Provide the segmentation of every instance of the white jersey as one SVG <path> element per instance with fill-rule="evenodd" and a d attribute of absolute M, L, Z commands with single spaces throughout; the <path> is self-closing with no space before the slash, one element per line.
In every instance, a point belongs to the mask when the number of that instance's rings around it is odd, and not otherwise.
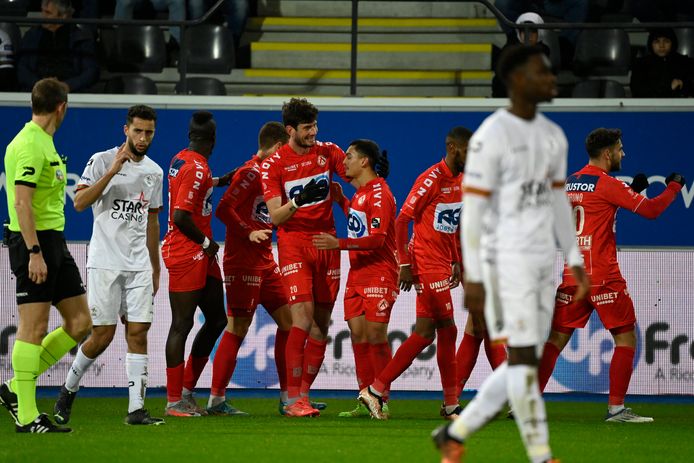
<path fill-rule="evenodd" d="M 499 109 L 485 120 L 470 140 L 464 181 L 465 187 L 491 192 L 489 208 L 483 215 L 483 230 L 480 242 L 483 258 L 492 259 L 499 253 L 545 256 L 554 260 L 556 247 L 553 227 L 555 218 L 552 206 L 552 184 L 565 183 L 568 143 L 561 128 L 538 112 L 532 122 L 515 116 L 506 109 Z"/>
<path fill-rule="evenodd" d="M 113 177 L 98 200 L 92 204 L 94 219 L 93 231 L 88 252 L 87 267 L 114 270 L 134 271 L 151 270 L 151 264 L 146 243 L 146 233 L 149 210 L 162 208 L 163 169 L 146 156 L 139 162 L 126 162 L 118 174 Z M 94 154 L 88 162 L 78 185 L 83 186 L 91 186 L 101 178 L 109 169 L 118 151 L 118 146 L 109 150 Z"/>

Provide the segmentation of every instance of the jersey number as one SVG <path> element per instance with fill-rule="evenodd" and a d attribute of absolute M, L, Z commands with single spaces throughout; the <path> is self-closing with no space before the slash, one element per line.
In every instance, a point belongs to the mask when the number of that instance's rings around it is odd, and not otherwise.
<path fill-rule="evenodd" d="M 576 228 L 576 235 L 579 236 L 582 234 L 585 223 L 585 211 L 583 206 L 579 205 L 573 208 L 574 217 Z"/>

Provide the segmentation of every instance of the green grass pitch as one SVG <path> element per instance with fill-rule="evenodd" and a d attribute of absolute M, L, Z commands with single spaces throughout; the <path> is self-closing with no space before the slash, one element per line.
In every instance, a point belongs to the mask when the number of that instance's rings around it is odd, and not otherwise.
<path fill-rule="evenodd" d="M 278 415 L 276 399 L 241 398 L 233 401 L 234 406 L 253 414 L 249 417 L 168 418 L 164 426 L 136 427 L 123 425 L 124 411 L 127 407 L 127 398 L 84 398 L 76 399 L 70 425 L 75 431 L 68 435 L 16 435 L 9 415 L 3 409 L 0 418 L 0 462 L 125 462 L 129 463 L 172 462 L 350 462 L 354 463 L 419 462 L 436 462 L 439 458 L 429 438 L 429 432 L 443 422 L 438 415 L 439 402 L 428 400 L 395 400 L 391 402 L 391 420 L 383 422 L 367 419 L 343 419 L 336 416 L 339 411 L 353 409 L 356 400 L 327 400 L 329 406 L 320 418 L 288 419 Z M 652 404 L 638 403 L 634 408 L 637 413 L 654 416 L 656 422 L 649 424 L 609 424 L 602 422 L 606 404 L 589 402 L 547 402 L 551 441 L 555 455 L 564 462 L 694 462 L 694 405 Z M 505 418 L 504 413 L 468 441 L 466 458 L 468 462 L 526 462 L 524 451 L 514 422 Z M 163 416 L 164 398 L 149 398 L 146 403 L 154 416 Z M 45 411 L 52 410 L 53 400 L 39 399 L 39 409 Z"/>

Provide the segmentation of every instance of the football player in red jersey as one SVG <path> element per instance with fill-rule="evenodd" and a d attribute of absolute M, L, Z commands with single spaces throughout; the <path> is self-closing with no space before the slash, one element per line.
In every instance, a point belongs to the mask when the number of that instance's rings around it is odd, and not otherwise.
<path fill-rule="evenodd" d="M 351 201 L 345 199 L 342 206 L 348 216 L 348 239 L 339 239 L 327 233 L 321 233 L 313 237 L 313 244 L 319 249 L 337 249 L 349 251 L 350 267 L 344 299 L 344 316 L 350 329 L 359 390 L 367 387 L 388 363 L 392 356 L 387 334 L 387 329 L 392 307 L 398 294 L 398 264 L 395 237 L 395 199 L 385 180 L 389 172 L 389 163 L 386 151 L 381 151 L 377 144 L 370 140 L 359 139 L 351 142 L 344 161 L 346 173 L 352 180 L 352 184 L 358 188 Z M 369 412 L 360 404 L 355 410 L 339 413 L 341 417 L 369 416 Z"/>
<path fill-rule="evenodd" d="M 639 416 L 623 405 L 633 370 L 636 341 L 635 327 L 636 319 L 633 303 L 618 265 L 615 238 L 615 222 L 618 209 L 623 208 L 649 219 L 655 219 L 673 202 L 685 183 L 682 175 L 673 173 L 665 180 L 667 187 L 661 194 L 650 200 L 639 193 L 648 187 L 648 181 L 644 174 L 638 174 L 630 186 L 608 174 L 620 170 L 624 153 L 621 130 L 600 128 L 589 133 L 585 143 L 589 158 L 588 164 L 566 180 L 566 190 L 574 212 L 578 241 L 591 283 L 590 297 L 578 302 L 572 301 L 577 287 L 574 276 L 568 268 L 564 269 L 563 280 L 557 291 L 552 331 L 546 344 L 539 369 L 540 388 L 544 391 L 561 351 L 569 341 L 575 329 L 585 327 L 593 310 L 597 312 L 604 326 L 612 335 L 616 346 L 610 363 L 608 411 L 604 421 L 641 423 L 654 421 L 651 417 Z"/>
<path fill-rule="evenodd" d="M 291 324 L 287 293 L 278 267 L 272 255 L 272 226 L 263 195 L 260 177 L 260 163 L 286 143 L 290 137 L 280 122 L 267 122 L 260 130 L 258 137 L 258 150 L 254 156 L 238 169 L 216 210 L 216 215 L 226 226 L 226 234 L 223 265 L 227 300 L 227 325 L 217 349 L 213 365 L 212 387 L 207 409 L 208 413 L 216 415 L 246 415 L 227 403 L 225 399 L 225 390 L 234 372 L 239 349 L 248 331 L 258 304 L 262 304 L 278 325 L 275 337 L 275 360 L 280 386 L 280 402 L 286 402 L 287 396 L 285 354 L 285 347 Z"/>
<path fill-rule="evenodd" d="M 169 219 L 168 230 L 162 245 L 162 256 L 169 273 L 169 296 L 172 313 L 172 320 L 166 343 L 167 381 L 167 415 L 186 417 L 204 415 L 204 410 L 197 407 L 191 394 L 217 339 L 226 325 L 221 274 L 216 256 L 219 247 L 213 238 L 210 224 L 212 211 L 211 197 L 214 184 L 228 183 L 228 175 L 221 181 L 213 178 L 207 162 L 215 145 L 216 124 L 211 113 L 200 111 L 193 114 L 189 127 L 189 146 L 173 157 L 168 174 L 169 186 Z M 185 343 L 194 322 L 194 316 L 197 306 L 204 313 L 205 321 L 195 338 L 188 360 L 184 367 Z"/>
<path fill-rule="evenodd" d="M 417 293 L 415 330 L 401 346 L 393 358 L 370 386 L 360 390 L 359 400 L 367 407 L 374 418 L 386 419 L 387 415 L 383 413 L 383 396 L 392 382 L 408 368 L 417 356 L 437 338 L 437 358 L 444 395 L 443 413 L 448 416 L 455 416 L 459 411 L 456 377 L 456 347 L 457 329 L 455 325 L 450 289 L 459 285 L 461 280 L 461 260 L 458 230 L 462 199 L 462 173 L 464 168 L 468 142 L 473 132 L 463 127 L 453 127 L 446 137 L 446 157 L 428 169 L 417 178 L 402 208 L 395 225 L 398 254 L 400 262 L 399 284 L 401 290 L 408 291 L 414 286 Z M 409 221 L 414 221 L 413 236 L 408 245 Z"/>
<path fill-rule="evenodd" d="M 265 199 L 272 223 L 278 227 L 279 264 L 289 296 L 292 325 L 287 342 L 286 351 L 288 402 L 283 408 L 287 416 L 319 416 L 319 411 L 309 402 L 308 393 L 324 359 L 331 313 L 339 289 L 340 269 L 340 250 L 318 250 L 312 244 L 312 235 L 323 232 L 334 235 L 335 230 L 330 189 L 333 173 L 347 179 L 343 162 L 345 154 L 337 145 L 316 141 L 318 109 L 305 99 L 293 98 L 282 107 L 283 123 L 290 136 L 289 143 L 261 163 L 261 173 Z"/>

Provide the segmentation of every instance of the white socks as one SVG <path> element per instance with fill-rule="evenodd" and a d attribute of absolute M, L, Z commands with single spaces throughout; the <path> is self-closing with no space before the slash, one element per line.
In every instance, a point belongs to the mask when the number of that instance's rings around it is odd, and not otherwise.
<path fill-rule="evenodd" d="M 452 436 L 462 440 L 467 438 L 479 429 L 495 416 L 507 402 L 507 373 L 508 367 L 506 361 L 488 376 L 479 389 L 473 400 L 463 409 L 462 413 L 453 423 L 449 428 L 449 432 Z"/>
<path fill-rule="evenodd" d="M 544 402 L 539 389 L 537 367 L 532 367 L 528 365 L 514 365 L 508 367 L 507 380 L 508 397 L 515 419 L 529 458 L 534 463 L 540 463 L 550 459 L 552 455 L 549 445 L 549 436 Z"/>
<path fill-rule="evenodd" d="M 72 364 L 65 381 L 65 386 L 68 391 L 73 392 L 77 392 L 79 389 L 79 383 L 86 370 L 92 365 L 95 360 L 87 357 L 82 350 L 82 346 L 77 350 L 77 354 Z"/>
<path fill-rule="evenodd" d="M 216 396 L 211 394 L 209 397 L 208 402 L 207 408 L 211 408 L 225 401 L 225 396 Z"/>
<path fill-rule="evenodd" d="M 143 354 L 127 353 L 125 362 L 128 381 L 129 400 L 128 413 L 144 408 L 144 403 L 146 392 L 148 371 L 147 370 L 148 358 L 147 354 Z"/>

